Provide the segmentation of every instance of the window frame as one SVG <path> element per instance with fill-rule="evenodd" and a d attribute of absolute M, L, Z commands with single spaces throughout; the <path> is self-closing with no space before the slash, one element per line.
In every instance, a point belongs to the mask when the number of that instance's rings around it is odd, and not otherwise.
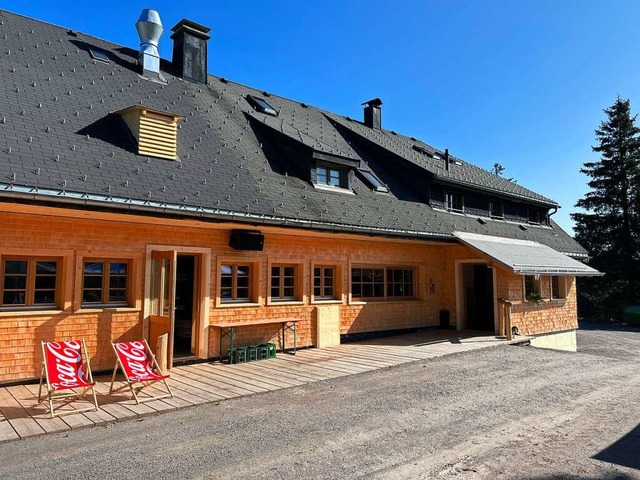
<path fill-rule="evenodd" d="M 416 265 L 397 264 L 380 265 L 352 264 L 349 270 L 349 296 L 351 301 L 356 302 L 381 301 L 407 301 L 419 299 L 418 291 L 418 277 L 419 269 Z M 354 295 L 354 285 L 353 276 L 354 270 L 382 270 L 382 289 L 383 295 L 373 296 Z M 397 283 L 389 281 L 389 272 L 395 270 L 406 270 L 411 271 L 412 281 L 411 279 L 412 295 L 389 295 L 389 287 Z M 362 281 L 358 282 L 361 286 L 361 293 L 363 290 L 363 286 L 370 283 L 374 286 L 381 283 L 375 281 L 375 272 L 373 282 L 366 282 Z M 361 279 L 364 277 L 361 272 Z"/>
<path fill-rule="evenodd" d="M 532 303 L 527 298 L 530 293 L 535 293 L 540 294 L 543 298 L 545 297 L 542 290 L 542 276 L 537 276 L 539 277 L 536 281 L 536 275 L 523 275 L 523 298 L 525 302 Z M 533 290 L 532 288 L 531 292 L 527 291 L 527 278 L 531 278 L 533 283 L 532 284 Z"/>
<path fill-rule="evenodd" d="M 553 275 L 550 279 L 551 296 L 549 297 L 553 300 L 567 300 L 567 290 L 568 292 L 567 284 L 567 280 L 566 276 L 560 275 Z M 556 279 L 558 283 L 558 294 L 557 297 L 554 293 L 554 279 Z"/>
<path fill-rule="evenodd" d="M 230 305 L 248 303 L 253 303 L 256 288 L 254 283 L 255 281 L 257 268 L 254 261 L 238 260 L 221 260 L 218 265 L 218 297 L 220 305 Z M 247 287 L 239 287 L 242 288 L 247 288 L 248 293 L 248 297 L 238 297 L 237 289 L 238 289 L 237 275 L 238 267 L 248 267 L 248 278 Z M 232 281 L 231 290 L 232 294 L 231 298 L 223 298 L 222 294 L 223 284 L 222 280 L 224 275 L 222 269 L 226 266 L 232 267 L 232 271 L 231 275 Z"/>
<path fill-rule="evenodd" d="M 62 256 L 46 255 L 17 255 L 9 254 L 3 255 L 0 259 L 0 311 L 7 311 L 55 310 L 60 309 L 62 298 L 64 258 Z M 5 289 L 12 291 L 25 291 L 25 304 L 4 304 L 5 282 L 5 270 L 7 261 L 18 261 L 27 262 L 25 277 L 25 289 Z M 39 289 L 42 291 L 54 291 L 54 301 L 50 303 L 35 303 L 36 283 L 36 279 L 38 276 L 36 269 L 38 263 L 43 263 L 46 262 L 56 262 L 55 285 L 53 289 Z M 17 274 L 8 276 L 17 276 Z"/>
<path fill-rule="evenodd" d="M 80 259 L 81 278 L 80 299 L 80 308 L 83 309 L 130 307 L 132 303 L 131 296 L 132 270 L 132 263 L 131 259 L 125 258 L 100 258 L 84 257 Z M 85 290 L 99 290 L 96 288 L 85 288 L 86 263 L 98 263 L 102 264 L 102 278 L 100 290 L 101 292 L 101 302 L 86 302 L 84 299 Z M 111 273 L 111 264 L 126 264 L 125 283 L 125 287 L 112 288 L 110 285 Z M 111 290 L 124 290 L 125 294 L 125 300 L 109 301 Z M 117 277 L 122 277 L 122 275 L 114 275 Z"/>
<path fill-rule="evenodd" d="M 348 190 L 349 188 L 349 171 L 348 169 L 338 165 L 321 162 L 317 162 L 314 168 L 314 185 L 318 187 L 324 188 Z M 319 170 L 321 169 L 326 170 L 326 179 L 328 181 L 323 183 L 319 181 Z M 338 185 L 331 183 L 329 183 L 331 178 L 331 172 L 337 173 L 338 177 Z"/>
<path fill-rule="evenodd" d="M 499 219 L 504 219 L 504 202 L 496 200 L 491 200 L 489 203 L 489 214 L 490 218 Z M 499 206 L 499 208 L 500 214 L 498 215 L 494 214 L 493 210 L 494 210 L 493 206 Z"/>
<path fill-rule="evenodd" d="M 339 300 L 338 283 L 338 269 L 336 265 L 326 264 L 314 264 L 311 271 L 312 289 L 312 297 L 314 301 L 332 301 Z M 326 270 L 332 270 L 332 283 L 331 287 L 332 291 L 331 295 L 325 295 L 327 286 L 326 285 Z M 320 269 L 320 276 L 316 277 L 316 269 Z M 316 288 L 319 288 L 321 295 L 316 295 Z M 316 287 L 316 278 L 319 279 L 319 285 Z"/>
<path fill-rule="evenodd" d="M 268 284 L 267 282 L 268 293 L 267 297 L 269 303 L 298 302 L 302 300 L 301 283 L 302 265 L 295 262 L 286 262 L 274 261 L 269 263 L 268 274 Z M 279 296 L 273 296 L 273 278 L 278 278 L 279 284 L 277 288 L 279 289 Z M 289 276 L 285 275 L 284 268 L 293 268 L 293 274 Z M 287 278 L 293 278 L 293 285 L 286 285 L 283 280 Z M 293 288 L 293 295 L 284 295 L 285 289 Z M 280 269 L 277 277 L 273 275 L 273 268 Z"/>
<path fill-rule="evenodd" d="M 540 225 L 541 223 L 541 213 L 539 209 L 535 208 L 529 208 L 527 212 L 527 220 L 529 224 L 536 225 Z M 534 215 L 532 217 L 532 214 L 536 214 Z"/>
<path fill-rule="evenodd" d="M 464 195 L 462 192 L 450 191 L 445 191 L 445 200 L 444 205 L 446 210 L 450 212 L 460 213 L 464 213 Z M 454 208 L 452 200 L 456 198 L 459 198 L 460 208 Z"/>

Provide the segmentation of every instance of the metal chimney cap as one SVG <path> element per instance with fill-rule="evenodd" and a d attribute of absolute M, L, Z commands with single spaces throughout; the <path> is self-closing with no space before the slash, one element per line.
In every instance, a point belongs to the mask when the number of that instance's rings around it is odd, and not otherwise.
<path fill-rule="evenodd" d="M 362 105 L 364 105 L 378 107 L 382 105 L 383 103 L 380 98 L 375 98 L 373 99 L 362 103 Z"/>
<path fill-rule="evenodd" d="M 151 9 L 143 9 L 139 18 L 135 25 L 142 45 L 149 44 L 157 46 L 164 29 L 158 11 Z"/>

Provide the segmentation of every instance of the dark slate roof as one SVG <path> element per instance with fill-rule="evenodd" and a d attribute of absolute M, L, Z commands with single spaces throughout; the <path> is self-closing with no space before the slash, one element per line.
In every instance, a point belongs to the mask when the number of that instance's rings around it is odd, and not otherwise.
<path fill-rule="evenodd" d="M 91 36 L 7 12 L 0 12 L 0 184 L 1 196 L 109 207 L 243 222 L 264 223 L 373 234 L 453 240 L 454 230 L 538 241 L 566 254 L 585 255 L 585 250 L 553 222 L 552 227 L 530 226 L 524 232 L 517 224 L 487 219 L 484 225 L 473 217 L 436 210 L 422 202 L 407 199 L 399 186 L 388 194 L 375 193 L 356 176 L 353 181 L 354 196 L 315 189 L 308 181 L 295 174 L 297 166 L 285 150 L 292 147 L 358 161 L 363 160 L 336 126 L 340 123 L 362 137 L 418 165 L 437 178 L 448 179 L 552 205 L 552 201 L 465 162 L 446 171 L 434 160 L 412 149 L 413 142 L 432 149 L 422 142 L 386 131 L 374 132 L 364 126 L 326 111 L 213 76 L 206 86 L 184 81 L 175 76 L 170 62 L 161 62 L 166 86 L 142 79 L 138 76 L 137 50 L 116 45 Z M 183 116 L 178 132 L 178 162 L 136 155 L 134 140 L 120 119 L 111 114 L 135 104 Z M 266 99 L 280 114 L 276 117 L 256 112 L 245 99 L 248 93 Z M 107 64 L 91 59 L 89 49 L 105 50 L 111 62 Z"/>
<path fill-rule="evenodd" d="M 412 162 L 434 174 L 437 179 L 447 183 L 453 183 L 479 189 L 486 190 L 536 202 L 551 206 L 558 206 L 557 202 L 525 188 L 520 185 L 467 162 L 450 154 L 450 166 L 448 171 L 445 167 L 445 153 L 417 139 L 405 136 L 393 131 L 383 129 L 379 130 L 372 129 L 359 122 L 327 112 L 328 117 L 350 129 L 363 138 L 382 146 L 389 151 Z M 429 155 L 417 150 L 413 146 L 417 146 L 423 151 L 429 152 Z"/>

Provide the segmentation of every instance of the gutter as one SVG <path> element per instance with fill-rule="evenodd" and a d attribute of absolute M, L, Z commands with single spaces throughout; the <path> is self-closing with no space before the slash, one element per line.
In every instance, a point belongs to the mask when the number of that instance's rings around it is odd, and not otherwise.
<path fill-rule="evenodd" d="M 295 226 L 301 228 L 347 233 L 399 236 L 415 239 L 419 238 L 455 241 L 455 237 L 451 234 L 355 225 L 349 225 L 332 222 L 323 222 L 279 216 L 236 211 L 152 201 L 66 191 L 62 190 L 22 186 L 0 183 L 0 197 L 88 206 L 117 208 L 123 210 L 130 210 L 153 213 L 170 213 L 190 217 L 197 217 L 220 221 L 227 221 L 278 226 Z"/>

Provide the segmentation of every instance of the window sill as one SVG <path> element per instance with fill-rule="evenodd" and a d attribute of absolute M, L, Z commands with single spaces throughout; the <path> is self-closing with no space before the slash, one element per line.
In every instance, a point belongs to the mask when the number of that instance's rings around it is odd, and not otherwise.
<path fill-rule="evenodd" d="M 76 310 L 76 313 L 100 313 L 106 311 L 121 313 L 140 312 L 139 308 L 124 306 L 93 305 L 86 307 L 82 307 L 78 310 Z"/>
<path fill-rule="evenodd" d="M 221 301 L 217 303 L 216 308 L 235 308 L 260 307 L 263 305 L 262 304 L 254 302 L 221 302 Z"/>
<path fill-rule="evenodd" d="M 272 300 L 270 299 L 266 301 L 268 306 L 289 305 L 304 305 L 304 301 L 300 300 Z"/>
<path fill-rule="evenodd" d="M 404 304 L 414 302 L 420 302 L 424 301 L 420 298 L 410 297 L 412 298 L 401 299 L 388 299 L 382 298 L 378 299 L 376 298 L 362 299 L 352 300 L 348 305 L 365 305 L 370 303 L 373 304 Z"/>
<path fill-rule="evenodd" d="M 4 310 L 0 309 L 0 318 L 12 317 L 35 316 L 49 316 L 62 314 L 66 310 L 54 309 L 30 309 L 20 310 L 16 309 L 8 310 Z"/>
<path fill-rule="evenodd" d="M 341 300 L 337 299 L 319 299 L 317 300 L 313 300 L 309 303 L 316 305 L 327 305 L 337 304 L 341 304 L 345 303 Z"/>
<path fill-rule="evenodd" d="M 329 192 L 345 194 L 350 195 L 357 195 L 351 189 L 345 188 L 326 185 L 317 184 L 313 184 L 314 188 L 320 190 Z"/>

